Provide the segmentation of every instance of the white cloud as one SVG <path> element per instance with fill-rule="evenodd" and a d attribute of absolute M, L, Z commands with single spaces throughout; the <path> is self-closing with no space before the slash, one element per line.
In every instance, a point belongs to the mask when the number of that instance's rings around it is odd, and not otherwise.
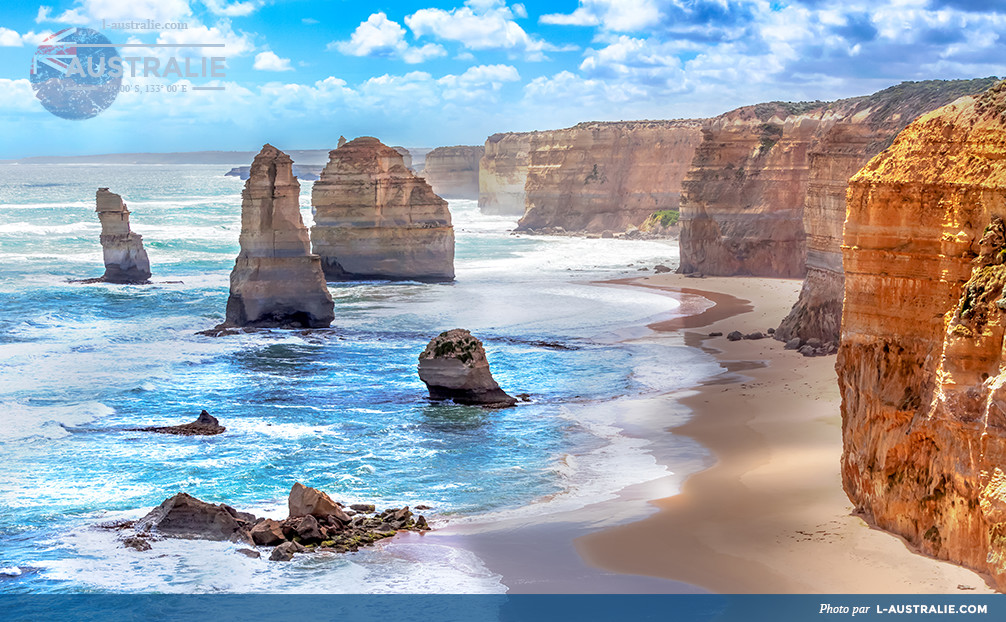
<path fill-rule="evenodd" d="M 223 48 L 192 48 L 186 52 L 194 55 L 221 56 L 229 58 L 241 56 L 254 50 L 255 46 L 250 35 L 244 32 L 238 33 L 234 32 L 228 20 L 223 20 L 211 28 L 204 25 L 195 26 L 182 30 L 167 30 L 160 33 L 156 41 L 159 44 L 185 44 L 189 45 L 210 44 L 223 44 Z M 176 55 L 184 55 L 181 51 Z"/>
<path fill-rule="evenodd" d="M 16 111 L 24 111 L 41 110 L 41 107 L 36 100 L 33 90 L 28 79 L 17 79 L 13 80 L 0 78 L 0 110 L 3 113 L 8 113 Z"/>
<path fill-rule="evenodd" d="M 105 20 L 109 22 L 140 21 L 151 20 L 155 22 L 183 21 L 193 15 L 188 0 L 77 0 L 77 6 L 58 15 L 54 15 L 51 6 L 40 6 L 35 22 L 54 22 L 87 25 Z"/>
<path fill-rule="evenodd" d="M 431 58 L 446 55 L 444 47 L 434 44 L 427 44 L 420 47 L 410 46 L 405 40 L 405 29 L 395 21 L 388 19 L 386 13 L 378 12 L 370 16 L 356 28 L 348 41 L 331 42 L 328 46 L 329 50 L 335 49 L 346 55 L 357 56 L 370 56 L 399 58 L 410 64 L 420 63 Z"/>
<path fill-rule="evenodd" d="M 272 51 L 265 51 L 256 55 L 253 68 L 257 70 L 278 72 L 285 71 L 294 71 L 289 58 L 281 58 Z"/>
<path fill-rule="evenodd" d="M 202 0 L 203 3 L 212 14 L 232 17 L 240 17 L 250 15 L 263 5 L 262 0 L 251 0 L 228 2 L 224 0 Z"/>
<path fill-rule="evenodd" d="M 46 31 L 39 33 L 31 31 L 22 35 L 15 31 L 4 27 L 0 27 L 0 47 L 21 47 L 25 45 L 34 46 L 40 45 L 47 37 L 51 36 L 52 32 Z"/>
<path fill-rule="evenodd" d="M 306 17 L 301 20 L 303 24 L 310 25 L 315 25 L 320 23 L 319 20 L 313 18 L 307 17 Z"/>
<path fill-rule="evenodd" d="M 581 0 L 579 7 L 570 14 L 545 14 L 540 19 L 540 23 L 559 25 L 588 26 L 602 26 L 604 29 L 619 32 L 637 31 L 656 24 L 660 19 L 660 11 L 655 0 Z"/>
<path fill-rule="evenodd" d="M 525 53 L 528 60 L 543 60 L 545 51 L 568 51 L 576 47 L 558 48 L 530 35 L 514 21 L 515 16 L 527 15 L 522 4 L 516 12 L 500 0 L 468 0 L 463 7 L 447 10 L 436 8 L 421 9 L 406 17 L 405 21 L 416 37 L 430 36 L 445 40 L 456 41 L 471 50 L 501 49 Z"/>

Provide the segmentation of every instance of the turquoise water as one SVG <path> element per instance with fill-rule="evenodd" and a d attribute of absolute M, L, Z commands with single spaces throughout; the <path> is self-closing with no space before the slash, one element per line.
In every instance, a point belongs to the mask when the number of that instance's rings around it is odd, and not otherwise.
<path fill-rule="evenodd" d="M 152 555 L 119 548 L 112 534 L 92 528 L 100 521 L 141 515 L 177 490 L 265 515 L 283 516 L 287 491 L 295 480 L 324 489 L 341 501 L 370 501 L 382 506 L 429 504 L 434 526 L 520 508 L 549 512 L 545 499 L 592 497 L 665 474 L 637 439 L 626 438 L 605 421 L 586 419 L 587 406 L 685 386 L 719 369 L 703 355 L 685 347 L 622 342 L 625 331 L 675 307 L 675 300 L 652 292 L 592 285 L 592 281 L 631 274 L 677 255 L 672 245 L 656 242 L 510 236 L 511 220 L 480 215 L 474 201 L 452 201 L 457 243 L 455 284 L 383 283 L 331 284 L 337 315 L 331 331 L 305 335 L 283 330 L 217 339 L 195 334 L 222 321 L 230 272 L 238 247 L 241 180 L 222 176 L 227 166 L 0 165 L 0 444 L 0 591 L 29 592 L 131 591 L 490 592 L 506 590 L 498 578 L 466 551 L 436 547 L 379 547 L 346 557 L 320 556 L 285 565 L 243 558 L 227 543 L 157 542 Z M 510 393 L 531 393 L 533 402 L 502 411 L 429 403 L 415 371 L 418 355 L 432 335 L 460 325 L 484 340 L 496 379 Z M 103 273 L 93 192 L 101 185 L 122 195 L 132 212 L 132 229 L 143 235 L 154 275 L 152 286 L 68 283 Z M 228 427 L 227 434 L 206 438 L 173 437 L 124 431 L 132 427 L 191 421 L 205 407 Z M 303 183 L 301 205 L 309 206 L 310 183 Z"/>

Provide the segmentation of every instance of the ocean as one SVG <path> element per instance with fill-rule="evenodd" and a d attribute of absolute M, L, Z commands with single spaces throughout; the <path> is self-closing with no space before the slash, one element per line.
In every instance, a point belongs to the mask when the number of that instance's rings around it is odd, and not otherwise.
<path fill-rule="evenodd" d="M 502 579 L 467 550 L 437 545 L 395 546 L 392 540 L 353 554 L 302 556 L 288 564 L 245 558 L 234 544 L 162 539 L 148 553 L 124 549 L 111 532 L 93 527 L 105 521 L 137 517 L 178 491 L 261 515 L 284 517 L 286 497 L 294 481 L 325 490 L 340 502 L 374 502 L 380 507 L 426 504 L 433 528 L 520 513 L 531 518 L 609 498 L 626 486 L 659 478 L 707 458 L 692 442 L 672 443 L 675 464 L 655 455 L 647 439 L 619 424 L 620 404 L 685 388 L 721 371 L 713 359 L 672 336 L 648 340 L 645 323 L 675 313 L 676 299 L 648 289 L 596 285 L 597 281 L 643 274 L 657 263 L 677 265 L 674 242 L 511 235 L 514 218 L 481 215 L 475 201 L 451 201 L 456 237 L 455 283 L 367 282 L 330 284 L 337 316 L 330 332 L 276 331 L 217 338 L 196 334 L 222 321 L 240 228 L 241 180 L 223 176 L 227 165 L 0 165 L 0 478 L 0 593 L 162 592 L 494 593 L 507 591 Z M 416 373 L 417 357 L 432 336 L 454 327 L 468 328 L 484 342 L 494 375 L 506 392 L 531 394 L 531 402 L 504 411 L 431 403 Z M 99 186 L 122 195 L 151 258 L 152 285 L 72 284 L 104 272 L 93 196 Z M 215 437 L 180 437 L 132 432 L 125 428 L 183 423 L 195 419 L 202 408 L 219 418 L 228 431 Z M 659 430 L 684 420 L 681 411 L 669 412 L 646 429 Z M 310 227 L 310 182 L 302 182 L 302 214 Z"/>

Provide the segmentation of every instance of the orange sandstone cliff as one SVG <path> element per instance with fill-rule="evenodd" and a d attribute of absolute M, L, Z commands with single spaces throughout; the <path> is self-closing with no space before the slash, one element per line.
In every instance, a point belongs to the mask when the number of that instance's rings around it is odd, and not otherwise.
<path fill-rule="evenodd" d="M 568 231 L 587 232 L 622 231 L 631 226 L 639 227 L 654 211 L 677 209 L 682 181 L 700 140 L 700 122 L 694 120 L 599 122 L 581 123 L 571 128 L 530 134 L 528 166 L 525 188 L 525 212 L 517 227 L 523 231 L 560 227 Z"/>
<path fill-rule="evenodd" d="M 973 80 L 906 82 L 871 95 L 837 101 L 825 107 L 819 128 L 809 148 L 809 175 L 803 214 L 807 251 L 806 263 L 807 274 L 799 299 L 775 333 L 776 338 L 786 341 L 798 336 L 803 342 L 816 338 L 823 343 L 838 343 L 844 291 L 841 249 L 843 226 L 845 221 L 848 180 L 872 158 L 889 146 L 897 134 L 920 115 L 952 102 L 962 96 L 980 93 L 995 84 L 993 77 Z"/>
<path fill-rule="evenodd" d="M 925 552 L 990 574 L 999 589 L 1006 589 L 1006 369 L 1003 365 L 1006 327 L 1006 225 L 1006 82 L 981 95 L 962 98 L 915 121 L 850 181 L 844 237 L 845 301 L 837 368 L 842 399 L 843 451 L 841 468 L 845 489 L 857 508 L 871 516 L 878 526 L 901 535 Z"/>

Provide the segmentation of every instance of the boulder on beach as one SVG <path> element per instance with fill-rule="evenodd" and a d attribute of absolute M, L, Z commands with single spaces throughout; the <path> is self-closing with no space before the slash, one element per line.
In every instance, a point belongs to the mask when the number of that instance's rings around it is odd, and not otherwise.
<path fill-rule="evenodd" d="M 509 407 L 516 404 L 516 399 L 505 393 L 492 377 L 483 344 L 468 331 L 463 329 L 451 329 L 432 339 L 419 357 L 418 371 L 420 378 L 427 386 L 431 400 L 451 400 L 460 404 L 494 407 Z"/>
<path fill-rule="evenodd" d="M 288 498 L 289 517 L 299 517 L 309 515 L 317 517 L 334 516 L 344 522 L 349 522 L 350 518 L 339 504 L 335 502 L 324 492 L 317 489 L 305 486 L 298 482 L 293 485 Z"/>
<path fill-rule="evenodd" d="M 195 421 L 185 424 L 173 426 L 153 427 L 138 428 L 133 430 L 137 431 L 189 436 L 208 435 L 215 435 L 220 434 L 226 431 L 226 427 L 220 425 L 218 419 L 209 414 L 206 410 L 202 410 L 199 416 Z"/>

